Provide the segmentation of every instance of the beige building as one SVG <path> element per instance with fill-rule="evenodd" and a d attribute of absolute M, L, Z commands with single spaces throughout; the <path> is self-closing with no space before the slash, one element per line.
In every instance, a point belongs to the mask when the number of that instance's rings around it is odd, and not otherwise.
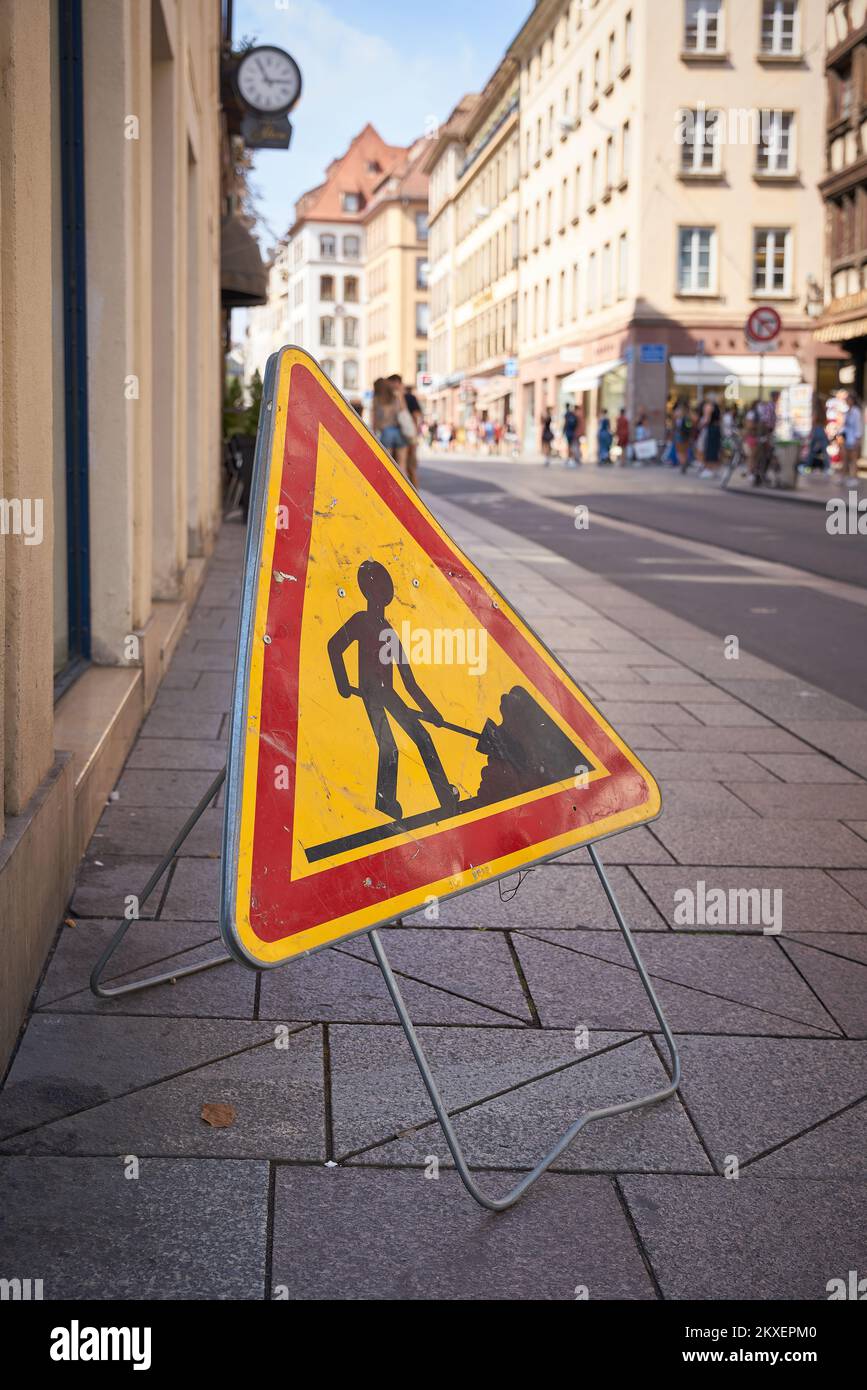
<path fill-rule="evenodd" d="M 419 376 L 428 372 L 429 293 L 428 286 L 428 177 L 423 168 L 428 142 L 424 138 L 411 145 L 402 158 L 378 183 L 364 209 L 365 249 L 365 377 L 368 387 L 379 377 L 399 373 L 406 384 L 415 386 Z"/>
<path fill-rule="evenodd" d="M 603 0 L 590 6 L 574 0 L 541 0 L 509 50 L 521 63 L 521 426 L 525 445 L 538 445 L 540 418 L 546 405 L 559 415 L 570 398 L 580 406 L 591 437 L 599 414 L 625 406 L 632 419 L 645 412 L 652 432 L 661 433 L 666 401 L 679 394 L 694 401 L 706 391 L 744 401 L 759 390 L 759 366 L 743 335 L 747 317 L 759 304 L 772 303 L 783 320 L 777 350 L 764 356 L 763 389 L 817 379 L 817 358 L 807 306 L 823 262 L 821 209 L 816 184 L 822 161 L 823 49 L 824 7 L 820 0 L 674 0 L 661 6 L 644 0 Z"/>
<path fill-rule="evenodd" d="M 0 9 L 0 349 L 0 708 L 0 1053 L 7 1054 L 69 897 L 72 877 L 183 626 L 219 521 L 221 385 L 220 246 L 221 212 L 220 7 L 216 0 L 5 0 Z"/>
<path fill-rule="evenodd" d="M 468 122 L 479 97 L 470 93 L 459 102 L 447 120 L 431 138 L 423 167 L 429 175 L 429 286 L 430 308 L 429 337 L 429 367 L 431 383 L 428 401 L 431 417 L 441 422 L 456 423 L 459 404 L 459 374 L 456 369 L 455 300 L 456 192 L 466 153 L 464 139 Z"/>

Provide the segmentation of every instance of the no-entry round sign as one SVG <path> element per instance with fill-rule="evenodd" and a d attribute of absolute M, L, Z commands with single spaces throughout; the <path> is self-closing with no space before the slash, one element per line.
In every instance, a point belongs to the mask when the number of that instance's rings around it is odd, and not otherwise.
<path fill-rule="evenodd" d="M 779 313 L 773 306 L 764 305 L 758 307 L 751 312 L 747 321 L 746 328 L 747 335 L 757 343 L 766 344 L 771 342 L 777 338 L 781 329 L 781 319 Z"/>

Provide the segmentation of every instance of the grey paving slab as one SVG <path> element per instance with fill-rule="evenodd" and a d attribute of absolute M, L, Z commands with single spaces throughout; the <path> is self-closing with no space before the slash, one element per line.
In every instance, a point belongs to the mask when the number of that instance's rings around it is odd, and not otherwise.
<path fill-rule="evenodd" d="M 824 783 L 855 783 L 858 779 L 850 769 L 819 754 L 813 753 L 794 755 L 756 752 L 753 756 L 758 764 L 767 768 L 777 777 L 788 783 L 806 783 L 813 785 Z"/>
<path fill-rule="evenodd" d="M 134 1154 L 139 1156 L 252 1157 L 326 1161 L 321 1029 L 311 1026 L 283 1037 L 279 1048 L 274 1038 L 174 1077 L 153 1083 L 1 1142 L 3 1151 L 32 1154 Z M 228 1127 L 213 1127 L 200 1118 L 204 1104 L 229 1104 L 236 1116 Z"/>
<path fill-rule="evenodd" d="M 867 870 L 853 870 L 851 871 L 831 871 L 830 877 L 844 888 L 848 894 L 854 897 L 867 908 Z"/>
<path fill-rule="evenodd" d="M 676 931 L 693 931 L 695 926 L 675 923 L 676 893 L 689 885 L 695 892 L 698 880 L 704 880 L 707 889 L 722 888 L 728 896 L 733 891 L 767 890 L 771 895 L 779 888 L 782 893 L 782 934 L 787 935 L 797 932 L 816 933 L 867 932 L 867 871 L 863 871 L 865 896 L 864 907 L 836 878 L 844 879 L 846 874 L 830 875 L 815 869 L 735 869 L 706 866 L 701 869 L 666 868 L 654 866 L 637 866 L 635 876 L 666 921 Z M 703 922 L 699 927 L 703 932 L 728 931 L 732 927 Z M 737 930 L 760 931 L 759 927 L 741 925 Z M 766 902 L 773 904 L 773 895 Z"/>
<path fill-rule="evenodd" d="M 633 668 L 635 676 L 653 685 L 688 684 L 693 687 L 705 687 L 707 683 L 699 673 L 692 671 L 669 659 L 665 665 L 661 657 L 659 663 L 649 666 L 637 666 Z"/>
<path fill-rule="evenodd" d="M 594 868 L 587 862 L 586 851 L 570 857 L 572 862 L 562 859 L 551 865 L 535 869 L 523 877 L 515 893 L 518 875 L 502 881 L 502 898 L 499 884 L 485 885 L 438 904 L 439 922 L 443 926 L 495 930 L 542 926 L 552 923 L 562 927 L 586 927 L 603 930 L 619 930 Z M 608 875 L 629 925 L 644 930 L 665 930 L 665 923 L 626 869 L 614 865 Z M 407 926 L 428 926 L 423 910 L 403 919 Z M 607 841 L 600 849 L 603 859 L 607 859 Z"/>
<path fill-rule="evenodd" d="M 78 868 L 70 909 L 72 916 L 116 918 L 119 922 L 126 914 L 129 896 L 139 896 L 159 863 L 159 857 L 123 856 L 119 858 L 106 856 L 102 858 L 102 848 L 97 841 L 96 852 L 92 846 Z M 156 916 L 161 896 L 161 883 L 146 901 L 139 901 L 138 910 L 141 918 Z"/>
<path fill-rule="evenodd" d="M 863 1183 L 781 1180 L 753 1175 L 733 1182 L 719 1177 L 627 1176 L 620 1183 L 643 1245 L 665 1298 L 699 1300 L 763 1299 L 768 1300 L 827 1300 L 829 1280 L 846 1277 L 849 1268 L 864 1268 L 863 1211 Z"/>
<path fill-rule="evenodd" d="M 849 1037 L 867 1038 L 867 966 L 828 952 L 814 945 L 786 941 L 781 943 L 786 953 L 803 975 L 841 1029 Z"/>
<path fill-rule="evenodd" d="M 707 821 L 714 823 L 721 819 L 728 820 L 751 821 L 756 819 L 756 811 L 719 782 L 673 781 L 664 783 L 661 823 L 668 815 L 674 819 L 689 818 L 692 822 Z"/>
<path fill-rule="evenodd" d="M 649 1039 L 640 1038 L 601 1053 L 593 1053 L 567 1069 L 514 1088 L 453 1115 L 453 1125 L 471 1166 L 532 1168 L 582 1112 L 604 1105 L 617 1104 L 664 1088 L 668 1077 Z M 713 1171 L 681 1103 L 673 1097 L 661 1103 L 595 1123 L 582 1130 L 552 1166 L 554 1170 L 613 1171 Z M 433 1154 L 442 1166 L 451 1166 L 452 1159 L 439 1126 L 432 1123 L 352 1159 L 352 1164 L 379 1163 L 421 1165 Z"/>
<path fill-rule="evenodd" d="M 770 723 L 764 716 L 747 705 L 738 702 L 709 704 L 705 703 L 688 703 L 684 701 L 682 708 L 707 727 L 762 727 Z M 666 726 L 674 724 L 681 721 L 666 720 Z"/>
<path fill-rule="evenodd" d="M 206 711 L 198 709 L 195 703 L 195 696 L 190 697 L 189 708 L 168 706 L 153 707 L 140 729 L 140 737 L 150 739 L 189 739 L 193 734 L 200 739 L 218 739 L 223 715 L 218 711 Z"/>
<path fill-rule="evenodd" d="M 179 858 L 175 865 L 161 913 L 175 920 L 217 920 L 219 913 L 221 864 L 219 860 L 193 857 Z"/>
<path fill-rule="evenodd" d="M 790 821 L 795 819 L 816 820 L 824 818 L 848 821 L 851 816 L 867 815 L 867 783 L 813 785 L 800 783 L 794 787 L 789 783 L 735 783 L 729 784 L 729 790 L 749 806 L 767 817 L 781 816 Z"/>
<path fill-rule="evenodd" d="M 166 1016 L 252 1018 L 255 1003 L 256 973 L 233 962 L 178 980 L 177 985 L 163 984 L 110 1001 L 94 997 L 88 986 L 91 970 L 115 931 L 114 922 L 78 922 L 74 928 L 63 927 L 35 1003 L 37 1008 L 61 1012 Z M 105 983 L 118 984 L 195 962 L 220 953 L 221 946 L 214 923 L 142 922 L 132 925 L 105 976 Z"/>
<path fill-rule="evenodd" d="M 189 769 L 219 771 L 226 763 L 226 745 L 218 739 L 166 737 L 149 737 L 141 736 L 138 740 L 127 762 L 127 767 L 131 769 Z"/>
<path fill-rule="evenodd" d="M 160 858 L 183 826 L 190 812 L 185 808 L 128 807 L 118 802 L 112 802 L 106 807 L 91 842 L 88 852 L 97 857 L 141 854 Z M 180 855 L 219 855 L 221 846 L 222 814 L 218 809 L 207 808 L 179 850 Z"/>
<path fill-rule="evenodd" d="M 650 725 L 624 722 L 618 726 L 618 732 L 622 740 L 634 751 L 641 749 L 648 753 L 660 750 L 675 751 L 677 746 L 669 736 L 661 734 L 658 729 Z M 598 706 L 599 702 L 592 688 L 585 684 L 584 688 L 585 692 Z"/>
<path fill-rule="evenodd" d="M 521 934 L 515 936 L 515 944 L 533 1001 L 544 1027 L 573 1027 L 581 1025 L 594 1029 L 652 1029 L 659 1026 L 636 972 L 586 951 L 577 951 L 564 940 L 559 943 Z M 827 1036 L 829 1031 L 806 1022 L 796 1022 L 780 1014 L 742 1004 L 698 988 L 693 988 L 654 977 L 654 987 L 670 1026 L 677 1032 Z"/>
<path fill-rule="evenodd" d="M 280 1167 L 276 1173 L 272 1289 L 283 1287 L 291 1299 L 386 1300 L 575 1300 L 578 1288 L 585 1288 L 593 1299 L 651 1299 L 655 1292 L 611 1183 L 607 1178 L 548 1174 L 537 1183 L 532 1200 L 496 1217 L 482 1211 L 465 1193 L 455 1173 L 443 1172 L 437 1180 L 427 1180 L 420 1171 Z M 514 1178 L 508 1173 L 492 1173 L 485 1178 L 494 1191 L 506 1191 Z"/>
<path fill-rule="evenodd" d="M 705 751 L 703 741 L 700 750 L 669 752 L 664 750 L 654 755 L 651 769 L 655 778 L 663 787 L 668 780 L 682 781 L 719 782 L 776 780 L 771 772 L 744 753 L 727 751 Z M 664 732 L 668 733 L 670 726 L 664 726 Z"/>
<path fill-rule="evenodd" d="M 154 709 L 179 708 L 202 710 L 208 712 L 227 712 L 230 707 L 232 678 L 231 669 L 227 667 L 226 671 L 201 671 L 196 684 L 194 701 L 185 690 L 161 687 L 154 704 Z"/>
<path fill-rule="evenodd" d="M 731 1002 L 767 1012 L 792 1025 L 789 1030 L 778 1027 L 771 1031 L 797 1031 L 804 1024 L 833 1034 L 840 1031 L 834 1017 L 819 1003 L 810 987 L 782 953 L 776 938 L 765 936 L 720 936 L 668 933 L 643 937 L 639 945 L 643 962 L 654 980 L 685 986 Z M 533 937 L 619 965 L 631 972 L 631 958 L 623 938 L 609 935 L 551 931 L 535 931 Z"/>
<path fill-rule="evenodd" d="M 789 939 L 818 947 L 831 954 L 867 965 L 867 936 L 829 932 L 820 934 L 814 933 L 789 934 Z"/>
<path fill-rule="evenodd" d="M 153 1159 L 142 1162 L 139 1179 L 125 1179 L 122 1159 L 0 1157 L 0 1204 L 4 1212 L 4 1265 L 43 1279 L 45 1299 L 225 1299 L 261 1299 L 264 1292 L 268 1196 L 268 1164 L 254 1161 Z"/>
<path fill-rule="evenodd" d="M 792 721 L 790 727 L 792 732 L 836 759 L 844 765 L 862 776 L 867 777 L 867 719 L 823 722 L 819 720 Z"/>
<path fill-rule="evenodd" d="M 742 1168 L 760 1155 L 809 1130 L 867 1094 L 867 1049 L 859 1042 L 837 1039 L 719 1037 L 715 1038 L 690 1037 L 679 1039 L 683 1068 L 682 1099 L 700 1135 L 720 1170 L 727 1156 L 734 1155 Z M 811 1176 L 809 1169 L 802 1169 L 802 1176 Z"/>
<path fill-rule="evenodd" d="M 824 721 L 857 720 L 863 717 L 862 712 L 855 706 L 805 682 L 794 680 L 727 680 L 723 678 L 719 681 L 723 688 L 785 725 L 792 721 L 807 719 Z"/>
<path fill-rule="evenodd" d="M 703 727 L 698 729 L 687 726 L 670 726 L 661 720 L 656 727 L 680 750 L 712 753 L 750 753 L 754 752 L 808 754 L 811 750 L 808 745 L 785 730 L 769 724 L 759 727 L 743 726 Z M 753 774 L 757 765 L 752 765 Z"/>
<path fill-rule="evenodd" d="M 232 640 L 198 639 L 184 637 L 179 644 L 173 658 L 173 663 L 182 669 L 194 669 L 206 672 L 232 672 L 234 668 L 235 644 Z"/>
<path fill-rule="evenodd" d="M 403 976 L 431 984 L 460 996 L 473 999 L 507 1012 L 516 1019 L 529 1021 L 531 1016 L 508 943 L 500 933 L 470 933 L 438 926 L 431 928 L 386 928 L 382 933 L 391 966 Z M 364 961 L 375 961 L 372 948 L 366 936 L 359 936 L 345 943 L 339 950 Z"/>
<path fill-rule="evenodd" d="M 163 808 L 169 809 L 177 807 L 192 809 L 198 804 L 214 781 L 215 771 L 187 770 L 182 771 L 164 770 L 130 770 L 123 773 L 117 785 L 118 801 L 127 806 Z"/>
<path fill-rule="evenodd" d="M 867 1177 L 867 1101 L 851 1107 L 784 1144 L 756 1161 L 749 1171 L 757 1175 L 784 1178 L 794 1177 L 859 1179 L 862 1185 Z"/>
<path fill-rule="evenodd" d="M 867 821 L 858 821 L 846 820 L 845 823 L 852 831 L 867 840 Z"/>
<path fill-rule="evenodd" d="M 170 667 L 166 672 L 160 685 L 160 692 L 168 690 L 182 690 L 189 691 L 195 688 L 200 675 L 198 671 Z"/>
<path fill-rule="evenodd" d="M 626 680 L 622 677 L 595 682 L 601 699 L 619 702 L 638 702 L 657 705 L 706 703 L 706 702 L 730 705 L 737 703 L 728 693 L 717 686 L 704 681 L 693 673 L 685 672 L 691 678 L 679 683 L 672 681 L 651 683 L 645 680 L 639 682 Z M 662 723 L 666 714 L 655 715 Z"/>
<path fill-rule="evenodd" d="M 698 824 L 688 818 L 669 817 L 659 819 L 655 826 L 655 833 L 674 857 L 682 863 L 733 866 L 848 868 L 867 864 L 867 843 L 839 823 L 818 819 L 740 821 L 732 820 Z"/>
<path fill-rule="evenodd" d="M 684 664 L 704 676 L 713 679 L 777 679 L 785 681 L 790 679 L 785 672 L 742 650 L 737 661 L 726 658 L 723 639 L 707 637 L 695 640 L 687 640 L 662 636 L 655 643 L 661 652 Z"/>
<path fill-rule="evenodd" d="M 597 844 L 599 856 L 604 865 L 629 865 L 643 863 L 669 863 L 673 860 L 650 828 L 646 826 L 639 826 L 607 837 Z M 588 862 L 588 850 L 583 847 L 561 858 L 559 862 L 565 864 Z"/>
<path fill-rule="evenodd" d="M 700 721 L 680 705 L 649 702 L 606 700 L 599 706 L 607 721 L 616 729 L 623 723 L 645 721 L 655 725 L 664 723 L 668 727 L 691 726 L 695 727 L 700 725 Z"/>
<path fill-rule="evenodd" d="M 5 1136 L 101 1103 L 110 1098 L 274 1037 L 274 1024 L 201 1019 L 192 1020 L 104 1017 L 64 1014 L 38 1014 L 31 1018 L 0 1096 L 0 1135 Z"/>
<path fill-rule="evenodd" d="M 264 972 L 261 981 L 258 1017 L 276 1019 L 306 1017 L 330 1021 L 391 1023 L 397 1016 L 376 962 L 343 951 L 327 950 L 294 962 L 282 969 Z M 519 1006 L 522 1012 L 516 1017 L 503 1006 L 489 1005 L 486 999 L 498 996 L 480 969 L 464 981 L 464 995 L 438 986 L 435 974 L 430 981 L 402 978 L 400 984 L 415 1023 L 467 1025 L 482 1024 L 525 1026 L 529 1013 L 522 997 Z"/>
<path fill-rule="evenodd" d="M 329 1028 L 334 1145 L 337 1158 L 374 1145 L 382 1145 L 410 1128 L 435 1122 L 434 1113 L 402 1029 L 396 1024 L 389 1026 L 367 1025 L 333 1025 Z M 596 1032 L 578 1050 L 574 1030 L 452 1027 L 418 1029 L 419 1035 L 432 1063 L 445 1104 L 451 1110 L 473 1104 L 550 1072 L 557 1072 L 583 1061 L 591 1054 L 631 1039 L 636 1035 L 624 1032 Z"/>

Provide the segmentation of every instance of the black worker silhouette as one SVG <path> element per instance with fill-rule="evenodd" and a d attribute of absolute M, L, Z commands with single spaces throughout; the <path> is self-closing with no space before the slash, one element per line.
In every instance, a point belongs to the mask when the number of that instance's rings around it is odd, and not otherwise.
<path fill-rule="evenodd" d="M 368 607 L 353 614 L 328 641 L 327 650 L 337 689 L 343 698 L 361 697 L 378 747 L 375 807 L 391 821 L 306 848 L 307 861 L 313 863 L 350 849 L 379 842 L 409 830 L 440 821 L 593 771 L 593 765 L 526 689 L 518 684 L 500 698 L 500 722 L 487 718 L 480 732 L 446 721 L 417 682 L 407 655 L 384 612 L 394 597 L 394 585 L 386 568 L 375 560 L 366 560 L 358 567 L 357 580 Z M 477 794 L 463 797 L 449 780 L 426 724 L 468 736 L 486 760 Z M 406 732 L 418 750 L 438 803 L 435 808 L 405 817 L 397 796 L 399 752 L 389 719 Z M 351 686 L 343 655 L 354 642 L 358 649 L 358 687 Z M 394 669 L 399 672 L 406 694 L 416 703 L 414 708 L 395 690 Z"/>
<path fill-rule="evenodd" d="M 430 734 L 421 720 L 440 727 L 444 720 L 419 685 L 395 631 L 386 618 L 385 610 L 394 598 L 394 586 L 388 571 L 377 561 L 365 560 L 357 572 L 358 585 L 367 602 L 367 609 L 353 614 L 328 642 L 328 654 L 339 693 L 346 698 L 356 693 L 361 696 L 379 748 L 375 805 L 377 810 L 396 820 L 402 819 L 403 811 L 397 799 L 398 748 L 389 723 L 388 715 L 404 730 L 417 747 L 441 809 L 447 813 L 454 811 L 459 796 L 448 780 Z M 358 647 L 358 690 L 351 688 L 344 663 L 344 652 L 354 641 Z M 393 686 L 396 665 L 407 693 L 418 707 L 414 708 L 405 703 Z"/>

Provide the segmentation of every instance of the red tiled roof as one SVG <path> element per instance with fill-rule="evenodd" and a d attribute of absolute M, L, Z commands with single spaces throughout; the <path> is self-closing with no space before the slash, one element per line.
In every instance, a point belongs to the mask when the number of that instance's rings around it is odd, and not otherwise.
<path fill-rule="evenodd" d="M 296 201 L 293 232 L 306 221 L 357 222 L 376 187 L 408 155 L 405 147 L 388 145 L 369 122 L 353 140 L 345 154 L 333 160 L 327 167 L 325 181 L 306 192 Z M 346 192 L 360 194 L 361 208 L 356 212 L 344 211 L 343 196 Z"/>

